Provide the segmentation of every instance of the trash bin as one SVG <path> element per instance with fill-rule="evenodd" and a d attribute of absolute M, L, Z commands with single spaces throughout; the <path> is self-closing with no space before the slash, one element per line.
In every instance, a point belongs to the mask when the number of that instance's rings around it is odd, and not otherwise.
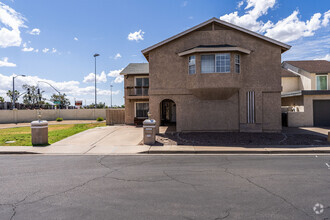
<path fill-rule="evenodd" d="M 153 119 L 147 119 L 143 121 L 143 136 L 144 144 L 149 145 L 151 145 L 155 143 L 156 131 L 156 121 Z"/>
<path fill-rule="evenodd" d="M 32 122 L 31 123 L 31 131 L 32 141 L 32 145 L 47 145 L 48 143 L 48 122 L 46 121 L 34 121 Z"/>

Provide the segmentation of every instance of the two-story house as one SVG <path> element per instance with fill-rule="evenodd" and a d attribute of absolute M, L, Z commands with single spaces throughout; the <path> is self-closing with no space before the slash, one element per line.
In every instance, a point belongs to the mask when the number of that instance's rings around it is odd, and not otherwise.
<path fill-rule="evenodd" d="M 303 126 L 330 126 L 330 62 L 325 60 L 310 60 L 306 61 L 284 61 L 282 64 L 282 106 L 289 109 L 288 116 L 288 126 L 292 127 Z"/>
<path fill-rule="evenodd" d="M 143 54 L 149 63 L 149 71 L 130 70 L 135 64 L 131 64 L 120 73 L 125 76 L 125 93 L 126 123 L 132 124 L 146 117 L 147 110 L 157 122 L 157 126 L 164 125 L 175 125 L 178 132 L 187 131 L 210 131 L 277 132 L 281 130 L 281 54 L 290 49 L 289 45 L 215 18 L 209 20 L 154 45 L 143 50 Z M 146 77 L 149 76 L 145 83 L 149 86 L 148 97 L 135 93 L 137 91 L 131 87 L 147 85 L 143 83 L 138 83 L 139 77 Z"/>

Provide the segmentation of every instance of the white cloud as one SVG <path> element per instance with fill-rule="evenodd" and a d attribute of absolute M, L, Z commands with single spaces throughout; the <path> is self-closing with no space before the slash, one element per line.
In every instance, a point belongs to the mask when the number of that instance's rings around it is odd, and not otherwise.
<path fill-rule="evenodd" d="M 76 37 L 74 37 L 74 40 L 76 41 L 80 40 Z"/>
<path fill-rule="evenodd" d="M 328 10 L 328 11 L 324 13 L 324 17 L 322 21 L 322 26 L 326 27 L 328 25 L 330 18 L 330 10 Z"/>
<path fill-rule="evenodd" d="M 103 83 L 107 82 L 107 77 L 104 71 L 102 71 L 101 74 L 97 74 L 96 77 L 97 82 L 99 82 Z M 93 73 L 89 73 L 86 77 L 85 75 L 83 82 L 86 83 L 95 82 L 95 74 Z"/>
<path fill-rule="evenodd" d="M 186 7 L 188 5 L 188 1 L 184 1 L 182 4 L 182 7 Z"/>
<path fill-rule="evenodd" d="M 121 58 L 122 57 L 120 53 L 117 53 L 114 58 L 115 59 Z"/>
<path fill-rule="evenodd" d="M 140 28 L 140 30 L 133 33 L 130 33 L 128 36 L 128 40 L 132 41 L 135 40 L 135 41 L 144 40 L 144 36 L 145 32 L 143 32 Z"/>
<path fill-rule="evenodd" d="M 38 53 L 39 51 L 39 49 L 35 49 L 34 52 Z"/>
<path fill-rule="evenodd" d="M 4 57 L 3 59 L 2 57 L 2 61 L 0 58 L 0 67 L 16 67 L 16 64 L 8 62 L 8 57 Z"/>
<path fill-rule="evenodd" d="M 54 48 L 52 48 L 52 53 L 56 53 L 58 51 Z"/>
<path fill-rule="evenodd" d="M 277 0 L 243 0 L 243 4 L 241 1 L 238 6 L 242 6 L 245 2 L 248 5 L 244 8 L 245 12 L 241 17 L 237 11 L 221 16 L 220 19 L 237 25 L 259 33 L 283 42 L 288 42 L 299 39 L 299 38 L 313 36 L 315 33 L 315 31 L 321 28 L 321 21 L 322 13 L 316 13 L 312 16 L 310 20 L 305 21 L 301 21 L 298 16 L 300 12 L 297 10 L 293 11 L 291 15 L 275 23 L 269 20 L 265 22 L 259 19 L 263 16 L 267 14 L 269 9 L 274 9 Z M 322 26 L 327 26 L 330 18 L 330 10 L 323 14 Z"/>
<path fill-rule="evenodd" d="M 40 35 L 40 31 L 41 33 L 40 29 L 36 28 L 32 29 L 29 33 L 29 34 L 34 35 Z"/>
<path fill-rule="evenodd" d="M 44 48 L 42 51 L 44 53 L 46 53 L 50 50 L 48 48 Z"/>
<path fill-rule="evenodd" d="M 107 75 L 110 77 L 115 78 L 114 82 L 117 83 L 122 83 L 124 79 L 124 78 L 121 74 L 120 76 L 120 72 L 125 68 L 123 68 L 118 70 L 113 70 L 108 73 Z"/>
<path fill-rule="evenodd" d="M 244 1 L 240 1 L 237 6 L 237 8 L 241 8 L 242 5 L 243 7 Z"/>
<path fill-rule="evenodd" d="M 325 60 L 330 61 L 330 54 L 327 54 L 323 57 L 313 59 L 315 60 Z"/>
<path fill-rule="evenodd" d="M 25 47 L 21 50 L 24 52 L 30 52 L 34 51 L 34 48 L 30 47 Z"/>
<path fill-rule="evenodd" d="M 62 93 L 65 93 L 70 100 L 72 104 L 75 97 L 78 100 L 87 100 L 90 102 L 94 102 L 94 93 L 95 87 L 93 86 L 82 87 L 78 81 L 63 81 L 59 82 L 42 78 L 35 76 L 28 75 L 27 77 L 17 77 L 15 80 L 15 88 L 22 93 L 22 85 L 27 84 L 36 86 L 38 83 L 38 81 L 44 81 L 49 83 Z M 12 88 L 12 79 L 13 75 L 9 76 L 4 75 L 0 73 L 0 96 L 4 97 L 9 102 L 9 98 L 6 96 L 6 92 Z M 51 87 L 48 84 L 40 82 L 39 85 L 40 88 L 45 91 L 44 96 L 46 98 L 49 100 L 52 94 L 57 92 Z M 98 100 L 102 101 L 103 100 L 108 100 L 108 98 L 111 93 L 109 89 L 106 90 L 97 88 L 97 92 L 98 96 Z M 113 91 L 113 95 L 117 95 L 120 94 L 120 90 Z"/>
<path fill-rule="evenodd" d="M 20 34 L 20 28 L 26 27 L 24 24 L 25 20 L 26 20 L 21 14 L 17 12 L 13 9 L 6 5 L 1 2 L 0 3 L 0 23 L 2 23 L 2 25 L 0 31 L 0 47 L 4 48 L 14 46 L 20 46 L 22 40 Z"/>

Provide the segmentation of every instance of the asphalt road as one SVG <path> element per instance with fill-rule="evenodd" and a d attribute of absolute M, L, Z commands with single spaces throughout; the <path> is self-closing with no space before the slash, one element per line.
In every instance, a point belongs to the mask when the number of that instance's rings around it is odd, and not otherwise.
<path fill-rule="evenodd" d="M 48 156 L 31 155 L 19 156 L 1 155 L 0 160 L 0 219 L 144 219 L 278 219 L 330 219 L 330 156 L 220 156 L 216 155 L 164 156 Z M 315 205 L 316 211 L 312 210 Z"/>

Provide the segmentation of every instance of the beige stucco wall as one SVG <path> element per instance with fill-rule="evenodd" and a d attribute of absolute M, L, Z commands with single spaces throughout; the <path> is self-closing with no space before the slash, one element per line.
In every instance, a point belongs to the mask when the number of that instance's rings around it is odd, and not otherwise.
<path fill-rule="evenodd" d="M 65 120 L 96 120 L 97 117 L 103 117 L 105 120 L 106 114 L 105 109 L 59 109 L 55 110 L 41 110 L 41 119 L 51 121 L 56 120 L 57 117 L 61 117 Z M 0 110 L 0 123 L 13 123 L 30 122 L 38 119 L 38 110 Z"/>
<path fill-rule="evenodd" d="M 281 79 L 282 85 L 282 92 L 288 92 L 301 90 L 301 87 L 299 86 L 300 78 L 298 77 L 282 77 L 282 81 Z"/>
<path fill-rule="evenodd" d="M 304 98 L 304 112 L 288 112 L 288 126 L 290 127 L 309 126 L 314 126 L 313 120 L 313 100 L 330 100 L 330 95 L 304 95 L 303 100 Z"/>
<path fill-rule="evenodd" d="M 281 115 L 280 103 L 281 81 L 281 49 L 273 44 L 256 38 L 247 34 L 225 28 L 224 30 L 204 31 L 195 31 L 168 43 L 149 52 L 150 108 L 151 114 L 158 120 L 160 116 L 159 107 L 160 102 L 164 99 L 169 99 L 173 98 L 177 106 L 177 130 L 240 130 L 247 131 L 251 128 L 256 127 L 258 131 L 267 130 L 280 130 L 279 123 Z M 179 57 L 177 53 L 194 47 L 200 45 L 219 45 L 222 44 L 227 44 L 245 48 L 252 51 L 249 55 L 241 54 L 241 73 L 236 75 L 233 68 L 234 59 L 231 58 L 232 74 L 223 73 L 205 74 L 200 73 L 200 54 L 196 54 L 196 75 L 188 75 L 188 56 Z M 256 123 L 259 126 L 246 125 L 246 92 L 251 90 L 256 91 Z M 222 93 L 232 92 L 232 96 L 226 97 L 218 97 L 218 100 L 207 100 L 207 96 L 211 97 L 215 90 L 208 90 L 211 88 L 226 88 L 217 92 Z M 204 93 L 202 98 L 198 98 L 192 94 L 196 89 Z M 267 101 L 263 99 L 263 93 L 266 93 Z M 238 89 L 238 94 L 233 92 Z M 268 112 L 263 112 L 263 108 Z M 274 94 L 268 95 L 269 92 Z M 265 126 L 261 126 L 265 122 Z"/>
<path fill-rule="evenodd" d="M 316 90 L 316 75 L 317 74 L 313 73 L 311 75 L 311 90 Z M 328 75 L 328 90 L 330 90 L 330 73 L 326 74 L 323 75 Z"/>

